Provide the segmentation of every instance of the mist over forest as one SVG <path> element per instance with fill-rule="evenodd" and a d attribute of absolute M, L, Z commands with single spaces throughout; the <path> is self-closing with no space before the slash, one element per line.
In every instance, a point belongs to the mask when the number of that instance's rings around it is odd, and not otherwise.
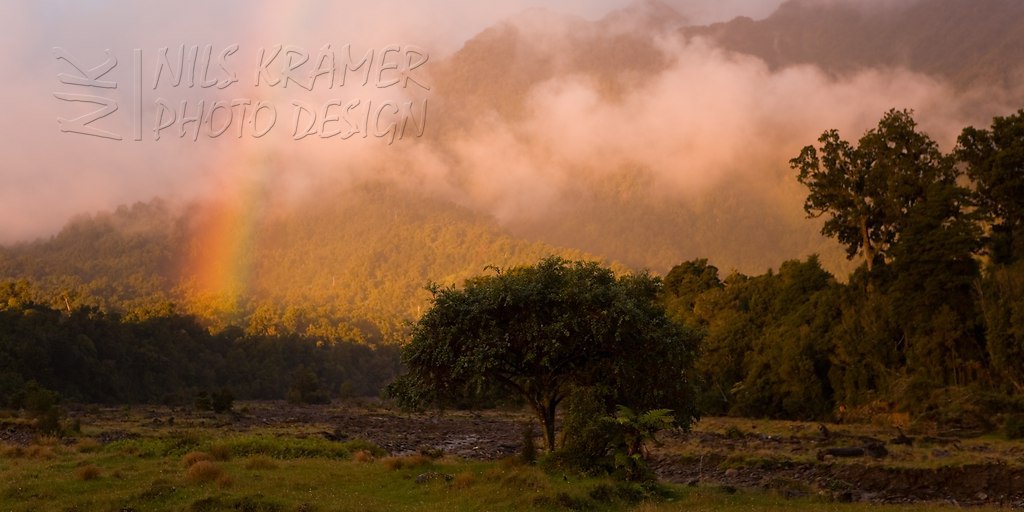
<path fill-rule="evenodd" d="M 10 304 L 35 304 L 56 314 L 87 310 L 111 320 L 179 315 L 213 336 L 301 337 L 307 343 L 337 340 L 376 347 L 400 343 L 430 302 L 426 284 L 457 285 L 493 266 L 530 265 L 549 255 L 598 261 L 621 273 L 646 270 L 678 279 L 680 268 L 715 269 L 698 289 L 674 290 L 676 315 L 721 345 L 760 354 L 760 368 L 775 368 L 781 355 L 755 349 L 791 329 L 833 321 L 869 323 L 855 304 L 879 305 L 862 296 L 846 297 L 865 259 L 822 231 L 826 217 L 807 218 L 808 191 L 789 162 L 828 129 L 855 143 L 893 109 L 907 112 L 942 154 L 952 154 L 964 127 L 988 128 L 995 117 L 1012 115 L 1024 102 L 1024 8 L 1019 2 L 950 0 L 731 2 L 719 3 L 645 0 L 624 5 L 567 5 L 564 11 L 524 4 L 460 10 L 462 17 L 430 25 L 421 11 L 349 13 L 340 36 L 325 8 L 286 19 L 268 5 L 237 12 L 247 24 L 271 23 L 265 31 L 211 32 L 209 18 L 192 25 L 173 17 L 168 29 L 144 35 L 131 30 L 100 39 L 37 6 L 7 6 L 8 14 L 53 36 L 44 47 L 66 46 L 90 63 L 110 47 L 120 63 L 107 77 L 123 83 L 115 98 L 128 101 L 133 47 L 149 68 L 161 70 L 157 48 L 169 47 L 165 71 L 193 45 L 225 64 L 216 76 L 228 81 L 236 64 L 280 43 L 310 59 L 294 71 L 313 85 L 288 84 L 287 67 L 256 71 L 239 65 L 238 84 L 185 87 L 145 74 L 146 110 L 139 140 L 114 141 L 57 131 L 51 121 L 75 110 L 65 100 L 29 92 L 62 87 L 55 75 L 73 70 L 66 59 L 6 51 L 34 73 L 17 91 L 27 99 L 15 108 L 26 126 L 5 122 L 3 133 L 10 150 L 0 200 L 0 279 L 11 281 Z M 810 367 L 780 379 L 783 387 L 811 377 L 823 387 L 757 410 L 758 394 L 704 404 L 720 413 L 821 417 L 841 401 L 909 382 L 882 372 L 865 376 L 835 373 L 857 358 L 837 355 L 835 346 L 807 346 Z M 731 292 L 739 302 L 793 273 L 812 275 L 807 294 L 829 289 L 833 317 L 793 319 L 787 306 L 764 310 L 778 325 L 751 318 L 744 336 L 715 331 L 736 302 L 700 310 L 698 296 Z M 361 99 L 367 107 L 418 101 L 410 127 L 364 137 L 298 137 L 300 121 L 333 100 Z M 279 124 L 263 139 L 248 134 L 210 137 L 202 124 L 158 126 L 180 101 L 194 110 L 235 96 L 280 104 Z M 957 359 L 932 380 L 955 385 L 991 363 L 976 297 L 947 318 L 973 355 L 935 355 Z M 378 58 L 403 35 L 394 55 L 427 60 L 403 69 L 404 85 L 382 87 L 379 68 L 351 71 L 344 87 L 319 87 L 313 76 L 328 43 L 343 72 L 365 54 Z M 704 375 L 724 392 L 751 378 L 752 363 L 707 360 L 702 369 L 729 368 L 730 375 Z M 398 371 L 385 363 L 385 378 L 321 375 L 335 387 L 346 381 L 369 394 Z M 971 252 L 979 270 L 963 279 L 979 283 L 992 260 L 980 234 Z M 113 132 L 132 134 L 132 118 L 117 113 L 96 123 Z M 877 368 L 896 371 L 911 363 L 900 353 L 878 355 Z M 879 336 L 906 336 L 896 324 L 886 323 Z M 969 285 L 942 289 L 974 294 Z M 293 96 L 311 109 L 296 111 Z"/>

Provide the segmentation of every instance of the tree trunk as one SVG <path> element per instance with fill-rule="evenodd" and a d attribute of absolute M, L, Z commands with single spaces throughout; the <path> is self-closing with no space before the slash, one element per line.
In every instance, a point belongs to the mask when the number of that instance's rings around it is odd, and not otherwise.
<path fill-rule="evenodd" d="M 542 403 L 538 401 L 531 401 L 536 414 L 541 423 L 546 447 L 549 453 L 554 451 L 556 446 L 555 431 L 555 414 L 557 406 L 557 400 L 548 400 Z"/>
<path fill-rule="evenodd" d="M 874 252 L 874 248 L 872 247 L 869 232 L 867 226 L 867 217 L 861 217 L 861 230 L 863 251 L 866 261 L 869 275 L 873 267 Z"/>

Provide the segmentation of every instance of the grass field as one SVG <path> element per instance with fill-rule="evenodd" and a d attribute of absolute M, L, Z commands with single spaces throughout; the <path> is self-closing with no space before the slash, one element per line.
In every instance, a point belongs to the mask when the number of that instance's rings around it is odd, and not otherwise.
<path fill-rule="evenodd" d="M 467 460 L 448 456 L 434 459 L 423 455 L 390 456 L 372 444 L 357 439 L 338 443 L 314 434 L 320 425 L 270 425 L 242 430 L 225 428 L 216 421 L 191 421 L 180 418 L 175 426 L 141 427 L 146 415 L 135 409 L 119 409 L 94 422 L 84 421 L 80 433 L 62 438 L 36 436 L 27 442 L 0 444 L 0 511 L 219 511 L 392 511 L 530 510 L 747 511 L 835 510 L 839 511 L 954 510 L 956 505 L 915 504 L 902 507 L 838 503 L 823 495 L 789 499 L 782 493 L 770 491 L 745 491 L 717 485 L 666 485 L 654 490 L 605 478 L 588 478 L 520 463 L 515 457 L 496 461 Z M 711 422 L 714 429 L 732 426 Z M 17 419 L 8 418 L 6 425 L 17 425 Z"/>

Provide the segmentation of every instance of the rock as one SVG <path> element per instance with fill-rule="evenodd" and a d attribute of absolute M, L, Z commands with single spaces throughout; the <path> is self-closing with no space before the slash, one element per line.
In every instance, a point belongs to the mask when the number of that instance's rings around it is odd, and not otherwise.
<path fill-rule="evenodd" d="M 843 503 L 849 503 L 853 501 L 853 493 L 848 490 L 837 492 L 833 494 L 833 499 L 838 502 Z"/>
<path fill-rule="evenodd" d="M 839 457 L 857 457 L 864 456 L 866 453 L 865 449 L 860 447 L 841 447 L 839 448 L 828 448 L 817 452 L 817 459 L 820 461 L 824 461 L 826 456 Z"/>
<path fill-rule="evenodd" d="M 906 436 L 902 430 L 898 426 L 897 428 L 899 435 L 891 441 L 891 444 L 896 445 L 903 445 L 910 446 L 914 443 L 911 437 Z"/>
<path fill-rule="evenodd" d="M 434 447 L 427 445 L 422 445 L 418 448 L 418 452 L 422 455 L 430 458 L 435 459 L 442 457 L 444 453 L 443 449 L 439 447 Z"/>
<path fill-rule="evenodd" d="M 738 474 L 738 470 L 734 468 L 729 468 L 724 473 L 725 477 L 730 478 L 736 477 Z"/>
<path fill-rule="evenodd" d="M 454 475 L 433 471 L 418 474 L 414 481 L 418 484 L 425 484 L 431 482 L 440 481 L 449 482 L 454 479 Z"/>
<path fill-rule="evenodd" d="M 871 443 L 865 446 L 865 450 L 866 454 L 874 458 L 883 458 L 888 456 L 888 451 L 884 445 L 880 443 Z"/>

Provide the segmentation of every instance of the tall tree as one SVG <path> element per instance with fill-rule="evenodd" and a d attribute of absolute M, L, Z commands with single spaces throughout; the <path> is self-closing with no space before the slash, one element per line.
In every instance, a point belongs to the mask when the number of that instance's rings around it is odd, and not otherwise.
<path fill-rule="evenodd" d="M 789 164 L 798 171 L 798 180 L 810 189 L 804 208 L 810 218 L 828 216 L 822 228 L 822 234 L 835 238 L 846 247 L 848 257 L 863 256 L 870 272 L 878 263 L 889 261 L 893 244 L 897 242 L 906 217 L 913 205 L 924 196 L 929 184 L 936 182 L 954 183 L 958 175 L 950 160 L 941 153 L 933 140 L 919 131 L 910 111 L 889 110 L 882 118 L 876 128 L 868 131 L 859 141 L 856 147 L 841 138 L 837 130 L 826 131 L 819 139 L 820 147 L 807 146 Z"/>
<path fill-rule="evenodd" d="M 990 230 L 989 253 L 995 264 L 1007 264 L 1024 257 L 1024 108 L 1013 115 L 995 118 L 990 130 L 971 127 L 965 128 L 959 138 L 955 154 L 956 159 L 965 165 L 967 174 L 975 185 L 979 212 Z"/>
<path fill-rule="evenodd" d="M 543 426 L 547 449 L 555 449 L 555 420 L 557 407 L 575 386 L 597 386 L 615 391 L 610 400 L 635 409 L 672 408 L 677 422 L 687 427 L 695 416 L 690 372 L 698 337 L 669 320 L 659 300 L 660 280 L 645 274 L 616 277 L 612 271 L 591 262 L 571 262 L 551 256 L 532 266 L 497 269 L 495 274 L 468 279 L 462 289 L 431 287 L 432 306 L 413 327 L 410 342 L 403 348 L 403 359 L 409 371 L 387 390 L 405 405 L 417 406 L 445 396 L 498 387 L 527 401 Z"/>

